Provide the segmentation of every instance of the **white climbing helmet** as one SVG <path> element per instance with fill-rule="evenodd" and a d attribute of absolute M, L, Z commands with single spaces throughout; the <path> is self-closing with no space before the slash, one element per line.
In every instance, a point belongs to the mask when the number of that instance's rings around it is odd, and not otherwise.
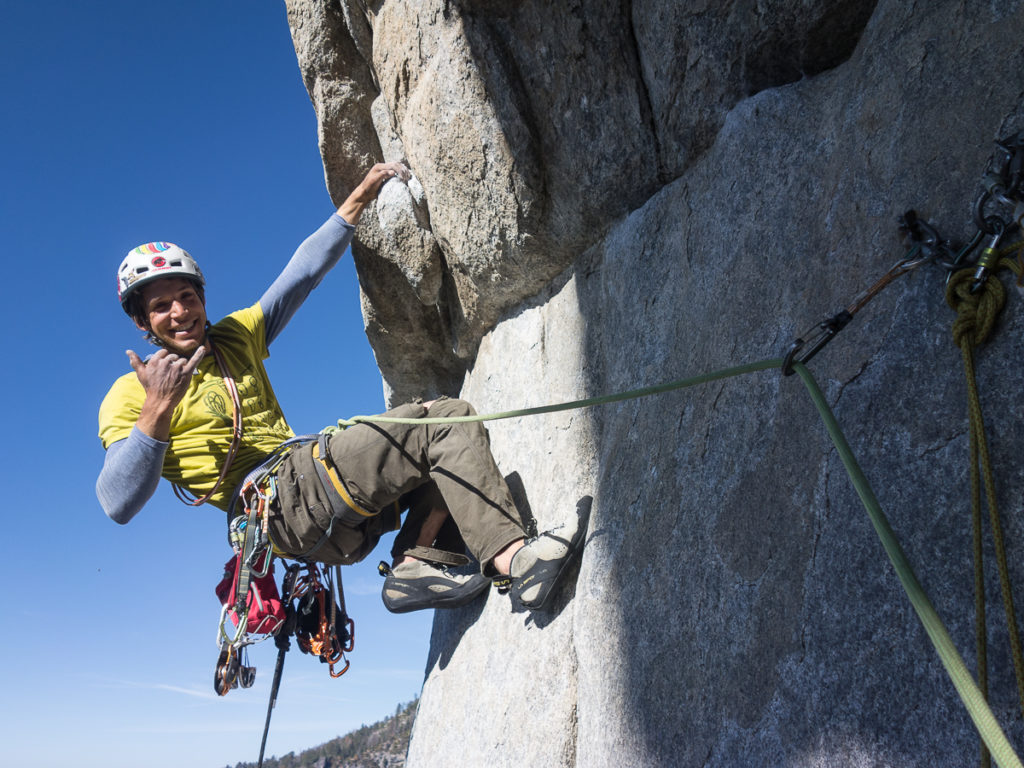
<path fill-rule="evenodd" d="M 127 301 L 130 295 L 141 286 L 154 279 L 170 277 L 182 277 L 197 280 L 200 286 L 206 285 L 203 275 L 194 259 L 184 250 L 175 244 L 166 242 L 151 242 L 139 246 L 130 251 L 122 262 L 117 272 L 118 297 L 123 308 L 127 311 Z"/>

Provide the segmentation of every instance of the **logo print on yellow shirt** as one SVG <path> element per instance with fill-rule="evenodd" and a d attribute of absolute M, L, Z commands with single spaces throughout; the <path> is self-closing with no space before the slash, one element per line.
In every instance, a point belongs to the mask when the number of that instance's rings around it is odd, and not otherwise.
<path fill-rule="evenodd" d="M 226 400 L 222 393 L 215 390 L 211 390 L 203 397 L 203 402 L 210 414 L 223 418 L 230 418 L 226 405 Z"/>

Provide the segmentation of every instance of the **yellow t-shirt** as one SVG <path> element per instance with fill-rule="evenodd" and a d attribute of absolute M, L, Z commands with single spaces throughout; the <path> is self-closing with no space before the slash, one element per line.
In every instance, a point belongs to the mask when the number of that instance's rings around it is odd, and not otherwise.
<path fill-rule="evenodd" d="M 287 424 L 262 362 L 270 355 L 266 343 L 263 311 L 258 303 L 230 314 L 210 328 L 209 335 L 224 358 L 238 389 L 243 417 L 243 436 L 238 452 L 224 481 L 209 503 L 227 510 L 232 492 L 248 473 L 282 442 L 295 435 Z M 184 396 L 172 415 L 170 442 L 164 460 L 162 476 L 171 482 L 184 487 L 198 497 L 209 491 L 215 484 L 232 441 L 232 402 L 212 353 L 202 360 Z M 99 415 L 99 435 L 105 448 L 129 435 L 139 416 L 145 397 L 144 389 L 133 371 L 117 379 L 103 400 Z"/>

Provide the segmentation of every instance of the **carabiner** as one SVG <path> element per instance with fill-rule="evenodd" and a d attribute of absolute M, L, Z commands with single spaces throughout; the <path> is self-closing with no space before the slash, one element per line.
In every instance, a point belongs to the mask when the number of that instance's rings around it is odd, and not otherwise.
<path fill-rule="evenodd" d="M 228 617 L 228 612 L 236 606 L 226 603 L 222 606 L 220 620 L 218 627 L 218 645 L 238 646 L 244 638 L 248 620 L 247 613 L 247 609 L 241 613 L 235 612 L 238 622 L 233 636 L 229 635 L 225 629 L 225 625 Z"/>
<path fill-rule="evenodd" d="M 240 665 L 238 673 L 238 685 L 242 688 L 248 688 L 252 687 L 255 681 L 256 673 L 256 668 L 252 666 L 248 666 Z"/>
<path fill-rule="evenodd" d="M 997 248 L 1005 230 L 1001 225 L 990 239 L 989 243 L 983 250 L 976 263 L 974 279 L 969 290 L 971 294 L 975 294 L 982 288 L 988 277 L 989 272 L 997 265 L 999 258 Z"/>
<path fill-rule="evenodd" d="M 273 553 L 264 543 L 258 542 L 254 547 L 247 560 L 251 573 L 251 577 L 260 578 L 266 576 L 270 569 L 273 559 Z M 257 567 L 255 564 L 260 556 L 265 556 L 261 567 Z"/>
<path fill-rule="evenodd" d="M 345 662 L 345 666 L 341 670 L 337 672 L 334 671 L 335 662 L 329 662 L 329 673 L 332 678 L 338 678 L 342 676 L 349 669 L 350 665 L 350 660 L 343 656 L 342 658 Z"/>
<path fill-rule="evenodd" d="M 218 695 L 225 696 L 230 690 L 238 685 L 238 674 L 240 666 L 240 661 L 236 650 L 231 645 L 223 645 L 221 649 L 215 669 L 214 682 L 214 688 Z"/>
<path fill-rule="evenodd" d="M 834 316 L 817 325 L 818 333 L 807 342 L 801 337 L 797 338 L 790 347 L 785 356 L 782 367 L 783 375 L 788 376 L 794 374 L 793 363 L 798 362 L 805 365 L 838 334 L 852 319 L 852 314 L 845 309 Z M 796 355 L 807 347 L 807 351 L 798 356 Z"/>

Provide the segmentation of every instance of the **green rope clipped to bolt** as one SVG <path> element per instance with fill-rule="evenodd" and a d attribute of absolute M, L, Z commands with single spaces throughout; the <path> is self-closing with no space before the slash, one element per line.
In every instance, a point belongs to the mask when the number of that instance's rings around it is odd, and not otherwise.
<path fill-rule="evenodd" d="M 974 565 L 975 613 L 978 687 L 984 696 L 988 695 L 986 614 L 983 559 L 981 490 L 984 486 L 1004 608 L 1006 614 L 1013 662 L 1021 709 L 1024 715 L 1024 658 L 1014 606 L 1002 526 L 996 498 L 995 482 L 982 413 L 974 363 L 974 348 L 983 345 L 990 335 L 1006 300 L 1006 288 L 994 274 L 979 285 L 971 270 L 962 270 L 952 274 L 947 286 L 946 301 L 957 313 L 952 330 L 954 341 L 961 350 L 967 387 L 969 420 L 969 458 L 972 517 L 972 542 Z M 1023 273 L 1019 262 L 1003 257 L 998 263 L 997 269 L 1009 269 L 1019 276 Z M 986 768 L 990 765 L 990 756 L 983 742 L 981 746 L 981 765 Z M 1017 243 L 1012 248 L 1020 251 L 1024 243 Z"/>

